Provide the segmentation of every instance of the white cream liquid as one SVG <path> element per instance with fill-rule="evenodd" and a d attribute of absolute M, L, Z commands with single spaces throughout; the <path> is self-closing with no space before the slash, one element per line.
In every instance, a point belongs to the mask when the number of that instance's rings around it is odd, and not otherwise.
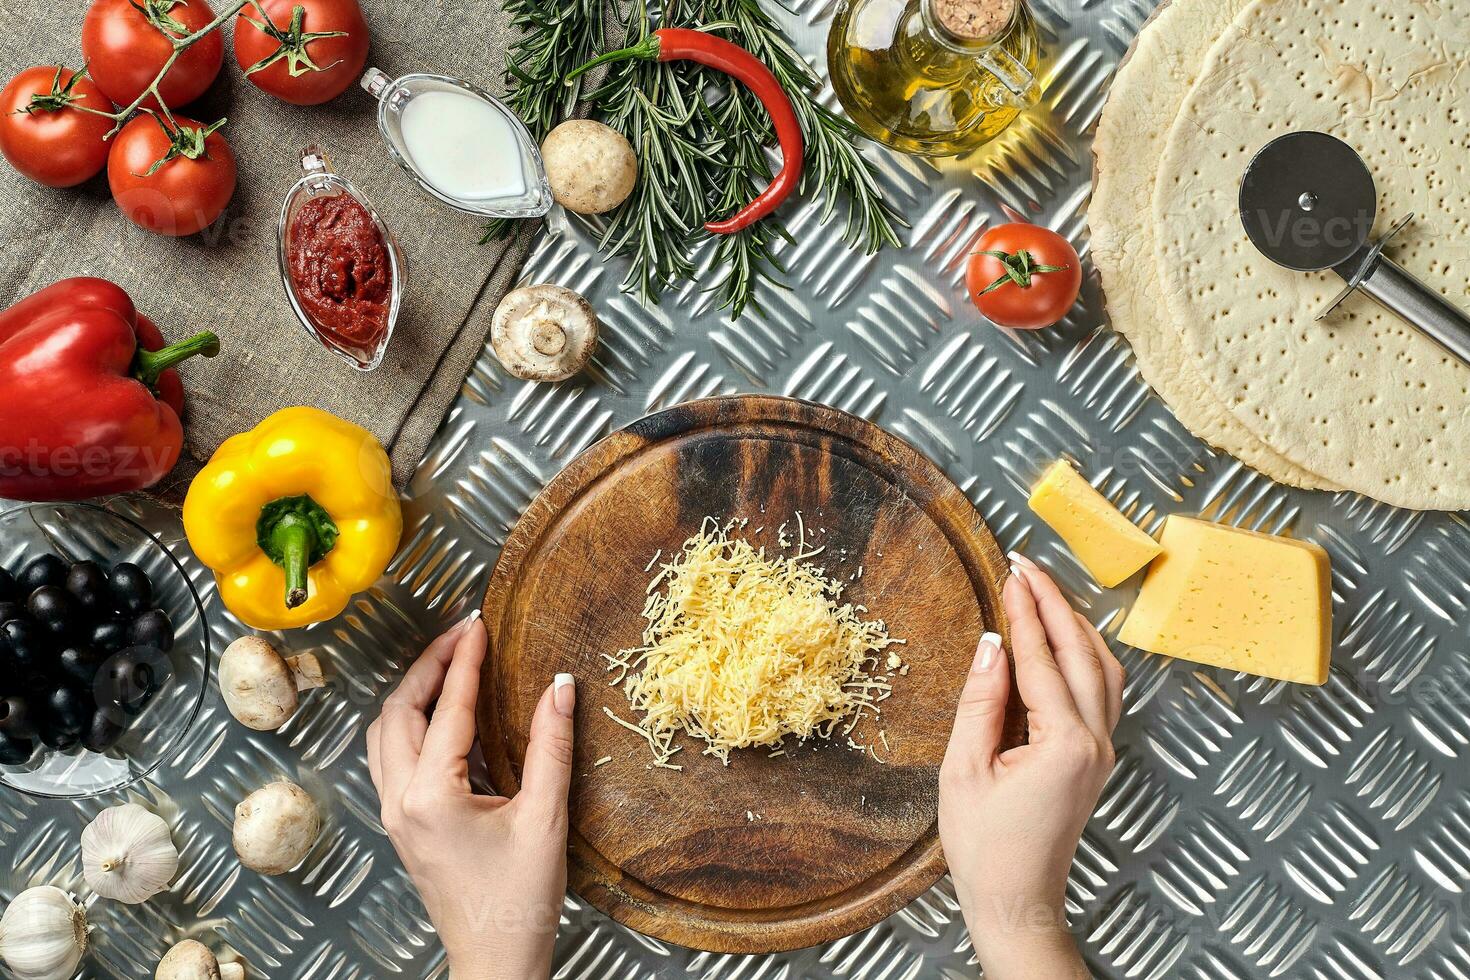
<path fill-rule="evenodd" d="M 440 90 L 424 92 L 413 97 L 402 110 L 401 131 L 405 149 L 423 179 L 446 196 L 467 202 L 519 196 L 527 191 L 521 144 L 511 124 L 497 107 L 467 93 Z"/>

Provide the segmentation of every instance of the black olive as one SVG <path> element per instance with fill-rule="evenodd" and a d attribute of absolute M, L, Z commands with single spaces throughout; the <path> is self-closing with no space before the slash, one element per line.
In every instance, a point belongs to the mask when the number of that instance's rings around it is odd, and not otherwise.
<path fill-rule="evenodd" d="M 38 729 L 38 737 L 41 743 L 48 748 L 57 751 L 64 752 L 74 748 L 80 744 L 80 733 L 63 731 L 54 726 Z"/>
<path fill-rule="evenodd" d="M 0 601 L 10 601 L 16 599 L 20 594 L 19 588 L 14 578 L 7 569 L 0 567 Z"/>
<path fill-rule="evenodd" d="M 175 639 L 174 629 L 167 613 L 160 609 L 152 609 L 135 618 L 130 626 L 128 638 L 131 645 L 152 647 L 164 652 L 171 650 Z"/>
<path fill-rule="evenodd" d="M 80 607 L 90 612 L 97 612 L 111 605 L 111 595 L 107 576 L 97 563 L 90 561 L 83 561 L 72 565 L 66 576 L 65 587 Z"/>
<path fill-rule="evenodd" d="M 152 606 L 152 587 L 148 576 L 136 564 L 124 562 L 114 567 L 109 577 L 110 589 L 114 601 L 118 609 L 135 615 L 144 612 Z"/>
<path fill-rule="evenodd" d="M 86 688 L 91 687 L 102 664 L 102 657 L 89 647 L 81 645 L 67 646 L 56 656 L 56 669 L 70 682 Z"/>
<path fill-rule="evenodd" d="M 129 623 L 122 618 L 103 620 L 92 627 L 90 635 L 91 643 L 96 649 L 105 654 L 115 653 L 128 645 Z"/>
<path fill-rule="evenodd" d="M 27 607 L 32 617 L 49 628 L 58 623 L 69 623 L 77 614 L 76 606 L 69 594 L 62 587 L 48 585 L 40 587 L 32 592 L 28 600 Z"/>
<path fill-rule="evenodd" d="M 34 743 L 28 738 L 13 737 L 0 731 L 0 765 L 20 765 L 29 760 L 34 750 Z"/>
<path fill-rule="evenodd" d="M 156 675 L 152 665 L 135 657 L 142 652 L 129 649 L 116 654 L 105 663 L 97 679 L 97 703 L 102 706 L 115 705 L 130 714 L 137 714 L 150 700 L 158 688 Z"/>
<path fill-rule="evenodd" d="M 46 699 L 46 715 L 42 722 L 64 733 L 79 734 L 88 722 L 93 708 L 87 696 L 74 688 L 60 687 L 50 692 Z"/>
<path fill-rule="evenodd" d="M 31 667 L 18 672 L 15 681 L 15 687 L 22 694 L 26 696 L 34 703 L 39 702 L 56 684 L 49 671 L 36 667 Z"/>
<path fill-rule="evenodd" d="M 94 712 L 83 733 L 83 743 L 87 749 L 96 752 L 104 752 L 113 746 L 125 730 L 124 726 L 118 723 L 105 708 L 99 708 Z"/>
<path fill-rule="evenodd" d="M 17 669 L 22 673 L 42 668 L 44 661 L 47 637 L 40 627 L 27 619 L 16 619 L 0 625 L 0 643 L 7 647 Z"/>
<path fill-rule="evenodd" d="M 0 732 L 15 738 L 29 738 L 35 733 L 35 726 L 30 714 L 29 703 L 24 696 L 13 695 L 0 700 Z"/>
<path fill-rule="evenodd" d="M 2 600 L 0 604 L 0 625 L 15 619 L 26 618 L 28 614 L 23 603 L 9 600 Z"/>
<path fill-rule="evenodd" d="M 47 554 L 37 557 L 26 564 L 16 579 L 22 593 L 26 595 L 44 586 L 63 586 L 68 567 L 57 555 Z"/>

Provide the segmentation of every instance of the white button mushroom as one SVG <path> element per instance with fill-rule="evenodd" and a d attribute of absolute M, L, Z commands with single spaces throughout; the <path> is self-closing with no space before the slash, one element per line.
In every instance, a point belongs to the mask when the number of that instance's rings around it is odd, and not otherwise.
<path fill-rule="evenodd" d="M 629 196 L 635 185 L 638 172 L 638 160 L 628 140 L 619 132 L 599 122 L 583 119 L 567 120 L 554 128 L 543 141 L 541 153 L 546 174 L 555 201 L 567 209 L 582 214 L 601 214 L 616 208 Z"/>
<path fill-rule="evenodd" d="M 517 377 L 535 381 L 560 381 L 572 376 L 586 366 L 597 344 L 599 321 L 590 303 L 578 293 L 556 285 L 542 284 L 515 289 L 507 294 L 496 309 L 492 323 L 492 346 L 506 371 Z"/>
<path fill-rule="evenodd" d="M 242 965 L 237 962 L 220 962 L 217 957 L 208 947 L 194 940 L 184 940 L 174 946 L 167 952 L 159 963 L 155 973 L 155 980 L 244 980 L 245 973 Z"/>
<path fill-rule="evenodd" d="M 233 829 L 233 845 L 242 865 L 266 875 L 284 874 L 300 863 L 310 851 L 320 832 L 320 814 L 315 802 L 300 786 L 285 780 L 270 783 L 251 794 L 236 807 Z"/>
<path fill-rule="evenodd" d="M 221 658 L 219 666 L 219 684 L 225 703 L 232 716 L 249 728 L 259 731 L 273 731 L 285 724 L 297 710 L 299 691 L 325 686 L 319 662 L 310 653 L 283 659 L 271 645 L 258 637 L 246 636 L 231 643 Z"/>

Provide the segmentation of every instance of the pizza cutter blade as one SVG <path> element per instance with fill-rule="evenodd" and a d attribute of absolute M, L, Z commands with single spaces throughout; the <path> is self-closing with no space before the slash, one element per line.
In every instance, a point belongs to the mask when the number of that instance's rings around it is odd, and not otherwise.
<path fill-rule="evenodd" d="M 1374 242 L 1370 237 L 1377 209 L 1376 188 L 1365 162 L 1347 143 L 1325 133 L 1305 131 L 1282 135 L 1263 146 L 1245 169 L 1239 192 L 1240 217 L 1248 238 L 1263 255 L 1286 268 L 1304 272 L 1331 269 L 1346 283 L 1343 289 L 1316 317 L 1321 320 L 1355 290 L 1359 290 L 1440 344 L 1449 354 L 1470 365 L 1470 316 L 1381 253 L 1387 242 L 1413 219 L 1412 213 L 1398 221 L 1388 233 Z"/>

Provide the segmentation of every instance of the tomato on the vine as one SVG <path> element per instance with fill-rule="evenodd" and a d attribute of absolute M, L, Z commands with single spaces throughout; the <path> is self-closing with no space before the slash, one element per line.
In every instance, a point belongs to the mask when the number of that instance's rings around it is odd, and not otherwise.
<path fill-rule="evenodd" d="M 106 137 L 113 125 L 113 119 L 76 108 L 81 105 L 99 112 L 113 112 L 113 107 L 94 82 L 83 74 L 56 65 L 29 68 L 16 75 L 0 93 L 0 152 L 22 175 L 50 187 L 70 187 L 97 175 L 106 164 L 109 152 Z"/>
<path fill-rule="evenodd" d="M 248 79 L 260 89 L 285 101 L 300 105 L 321 104 L 339 95 L 358 79 L 366 62 L 370 40 L 368 28 L 357 0 L 260 0 L 269 21 L 263 21 L 249 6 L 237 16 L 235 26 L 235 57 Z"/>
<path fill-rule="evenodd" d="M 1021 221 L 991 227 L 981 238 L 969 260 L 966 279 L 968 292 L 981 313 L 997 325 L 1018 329 L 1037 329 L 1053 325 L 1069 311 L 1078 297 L 1081 281 L 1081 265 L 1076 251 L 1064 237 L 1049 229 Z"/>
<path fill-rule="evenodd" d="M 173 39 L 190 35 L 207 26 L 215 16 L 205 0 L 94 0 L 83 22 L 81 46 L 91 74 L 103 93 L 122 106 L 128 106 L 148 88 L 173 51 Z M 200 97 L 216 79 L 223 62 L 223 42 L 217 29 L 197 41 L 184 51 L 157 86 L 163 100 L 170 108 L 180 107 Z M 157 109 L 157 100 L 150 95 L 142 106 Z"/>
<path fill-rule="evenodd" d="M 139 226 L 165 236 L 188 236 L 208 226 L 224 211 L 235 189 L 237 174 L 236 160 L 226 140 L 216 131 L 223 121 L 207 126 L 176 114 L 172 125 L 159 116 L 146 113 L 131 119 L 114 139 L 108 162 L 108 177 L 114 201 L 125 216 Z"/>

